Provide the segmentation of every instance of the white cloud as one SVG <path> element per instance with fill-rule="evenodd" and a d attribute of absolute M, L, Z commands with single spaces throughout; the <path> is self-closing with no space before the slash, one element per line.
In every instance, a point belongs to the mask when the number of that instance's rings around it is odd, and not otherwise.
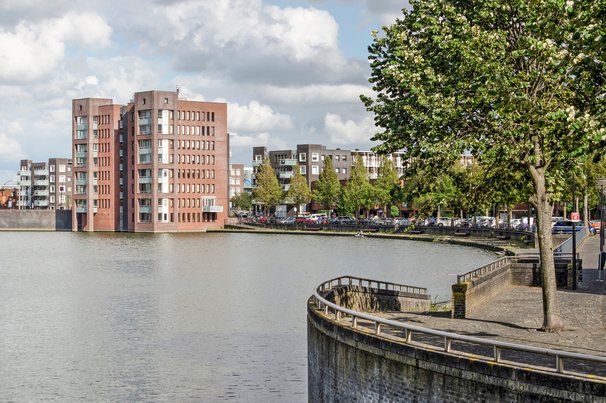
<path fill-rule="evenodd" d="M 256 101 L 252 101 L 247 105 L 240 105 L 236 103 L 229 104 L 228 109 L 228 115 L 230 131 L 232 128 L 236 131 L 250 131 L 255 132 L 271 130 L 286 130 L 294 128 L 294 124 L 290 116 L 274 112 L 272 108 L 266 105 L 263 105 Z"/>
<path fill-rule="evenodd" d="M 267 146 L 269 141 L 269 133 L 265 132 L 252 136 L 241 135 L 232 132 L 230 135 L 230 146 L 237 147 L 246 147 L 263 146 Z"/>
<path fill-rule="evenodd" d="M 20 143 L 15 139 L 11 137 L 4 133 L 0 133 L 0 160 L 10 160 L 11 162 L 17 159 L 22 159 L 24 155 Z"/>
<path fill-rule="evenodd" d="M 67 45 L 80 46 L 90 46 L 103 47 L 109 45 L 110 41 L 111 28 L 98 16 L 90 13 L 76 14 L 71 13 L 59 18 L 46 20 L 36 23 L 21 21 L 12 29 L 0 29 L 0 82 L 15 84 L 28 82 L 53 74 L 53 71 L 65 57 L 65 53 Z"/>
<path fill-rule="evenodd" d="M 325 116 L 325 130 L 330 136 L 331 142 L 338 144 L 349 144 L 360 145 L 370 143 L 370 139 L 377 131 L 377 130 L 371 117 L 367 117 L 358 122 L 351 120 L 343 120 L 341 116 L 336 114 L 328 113 Z"/>
<path fill-rule="evenodd" d="M 305 105 L 339 103 L 360 103 L 359 95 L 372 95 L 372 89 L 368 86 L 350 84 L 332 85 L 319 84 L 317 85 L 311 85 L 300 87 L 286 87 L 268 86 L 261 90 L 269 100 L 283 104 L 292 105 Z"/>

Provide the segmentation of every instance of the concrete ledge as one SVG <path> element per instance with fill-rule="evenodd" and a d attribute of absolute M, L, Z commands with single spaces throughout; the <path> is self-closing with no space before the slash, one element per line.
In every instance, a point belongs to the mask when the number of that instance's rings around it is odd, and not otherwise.
<path fill-rule="evenodd" d="M 427 348 L 409 345 L 338 324 L 318 313 L 310 299 L 308 306 L 308 401 L 336 402 L 345 401 L 443 401 L 480 402 L 539 401 L 562 402 L 573 401 L 594 402 L 606 396 L 606 382 L 585 379 L 543 371 L 459 356 Z"/>

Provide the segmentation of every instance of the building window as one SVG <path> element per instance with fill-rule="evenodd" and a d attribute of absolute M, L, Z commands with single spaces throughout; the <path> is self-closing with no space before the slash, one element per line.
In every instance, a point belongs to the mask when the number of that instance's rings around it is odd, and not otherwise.
<path fill-rule="evenodd" d="M 347 161 L 347 156 L 345 155 L 342 156 L 342 161 Z"/>
<path fill-rule="evenodd" d="M 299 156 L 299 161 L 302 162 L 306 162 L 306 154 L 304 153 L 300 153 Z"/>
<path fill-rule="evenodd" d="M 312 153 L 311 156 L 311 161 L 314 162 L 318 162 L 319 160 L 319 154 L 317 153 Z"/>
<path fill-rule="evenodd" d="M 312 175 L 318 175 L 319 173 L 319 166 L 317 165 L 312 165 L 311 170 Z"/>
<path fill-rule="evenodd" d="M 303 165 L 301 166 L 300 167 L 300 172 L 302 175 L 306 175 L 306 167 L 307 166 Z"/>
<path fill-rule="evenodd" d="M 168 104 L 169 103 L 169 99 L 168 98 L 164 98 L 164 104 Z"/>
<path fill-rule="evenodd" d="M 334 158 L 335 161 L 339 161 L 339 155 L 335 155 Z"/>
<path fill-rule="evenodd" d="M 347 168 L 342 168 L 342 174 L 347 174 Z"/>

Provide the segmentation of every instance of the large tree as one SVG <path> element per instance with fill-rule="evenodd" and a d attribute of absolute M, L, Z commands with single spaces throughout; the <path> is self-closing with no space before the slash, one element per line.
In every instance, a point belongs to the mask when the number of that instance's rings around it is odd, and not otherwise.
<path fill-rule="evenodd" d="M 471 152 L 482 164 L 500 166 L 525 173 L 534 185 L 531 201 L 537 212 L 539 246 L 542 264 L 541 276 L 543 291 L 544 330 L 556 331 L 562 328 L 556 293 L 556 282 L 551 231 L 552 193 L 570 174 L 578 159 L 591 150 L 603 147 L 606 64 L 604 49 L 605 1 L 567 0 L 411 0 L 412 11 L 404 10 L 402 18 L 385 28 L 382 35 L 375 34 L 373 43 L 369 48 L 372 73 L 370 80 L 376 92 L 376 98 L 362 97 L 368 110 L 374 112 L 376 125 L 383 130 L 373 138 L 383 142 L 377 149 L 386 152 L 404 148 L 408 157 L 438 162 L 452 161 L 465 151 Z"/>
<path fill-rule="evenodd" d="M 334 167 L 333 166 L 331 158 L 327 156 L 324 161 L 324 165 L 315 186 L 313 194 L 313 199 L 318 203 L 324 206 L 325 209 L 329 209 L 336 205 L 341 189 L 340 181 Z"/>
<path fill-rule="evenodd" d="M 283 200 L 284 193 L 279 183 L 275 172 L 271 165 L 269 159 L 265 159 L 256 174 L 256 186 L 253 191 L 253 195 L 256 202 L 262 204 L 264 209 L 264 215 L 267 215 L 270 209 L 274 207 Z"/>
<path fill-rule="evenodd" d="M 291 179 L 289 188 L 287 194 L 287 198 L 294 204 L 296 209 L 298 210 L 300 205 L 304 203 L 309 203 L 312 197 L 312 193 L 308 185 L 305 177 L 301 174 L 299 165 L 297 164 L 294 168 L 294 174 Z"/>

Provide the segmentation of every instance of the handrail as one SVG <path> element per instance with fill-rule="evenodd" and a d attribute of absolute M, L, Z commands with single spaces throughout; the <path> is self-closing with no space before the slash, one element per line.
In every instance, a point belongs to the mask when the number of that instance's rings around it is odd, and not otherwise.
<path fill-rule="evenodd" d="M 421 295 L 428 295 L 427 288 L 412 286 L 384 281 L 380 281 L 358 277 L 352 276 L 341 276 L 324 282 L 320 287 L 322 287 L 322 292 L 331 291 L 334 287 L 346 285 L 351 286 L 356 285 L 360 287 L 374 288 L 381 290 L 388 290 Z M 372 284 L 376 285 L 375 288 Z"/>
<path fill-rule="evenodd" d="M 460 275 L 457 275 L 457 283 L 460 284 L 498 269 L 508 265 L 516 261 L 523 259 L 533 258 L 540 259 L 540 252 L 526 252 L 511 256 L 507 256 L 500 258 L 485 265 Z M 554 252 L 554 259 L 561 259 L 572 260 L 572 252 Z M 579 260 L 579 253 L 577 253 L 577 257 Z"/>
<path fill-rule="evenodd" d="M 358 319 L 363 319 L 374 323 L 375 335 L 380 336 L 382 331 L 381 325 L 389 326 L 404 330 L 404 343 L 413 345 L 426 346 L 426 344 L 413 341 L 413 334 L 418 333 L 440 337 L 444 339 L 442 351 L 449 353 L 456 354 L 452 341 L 458 341 L 492 347 L 493 357 L 483 356 L 497 363 L 502 362 L 502 350 L 510 350 L 550 356 L 555 358 L 555 372 L 560 374 L 571 373 L 596 379 L 606 378 L 599 376 L 576 372 L 564 371 L 564 360 L 587 361 L 606 365 L 606 357 L 592 355 L 539 347 L 531 346 L 469 336 L 422 327 L 384 318 L 342 307 L 325 299 L 320 292 L 325 289 L 325 284 L 330 283 L 333 279 L 320 285 L 314 291 L 313 296 L 317 308 L 324 311 L 325 315 L 329 316 L 329 308 L 334 311 L 335 320 L 339 320 L 342 314 L 351 316 L 351 328 L 358 328 Z M 527 364 L 508 359 L 507 363 L 520 364 L 527 368 Z M 554 371 L 552 367 L 536 366 L 548 371 Z"/>

